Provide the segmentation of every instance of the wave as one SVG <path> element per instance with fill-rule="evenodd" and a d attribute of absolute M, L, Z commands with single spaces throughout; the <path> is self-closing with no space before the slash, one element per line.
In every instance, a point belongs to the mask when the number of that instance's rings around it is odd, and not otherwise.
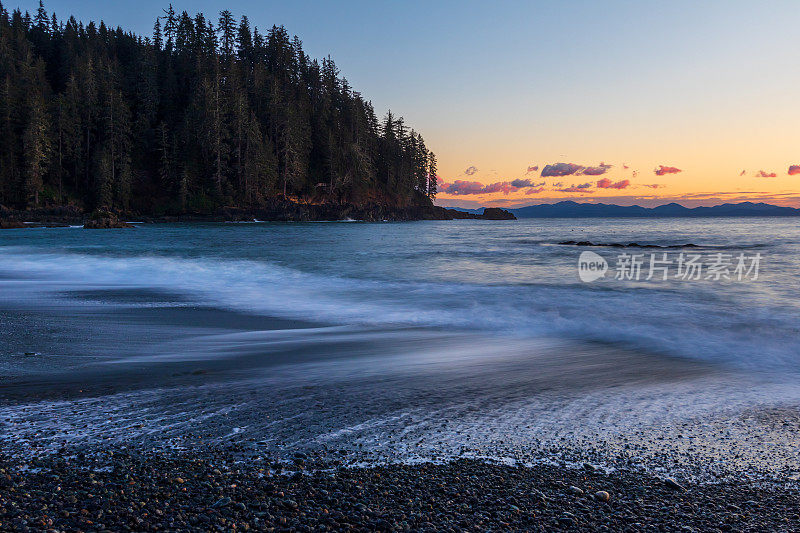
<path fill-rule="evenodd" d="M 666 289 L 618 287 L 598 285 L 492 284 L 363 279 L 304 271 L 264 261 L 153 256 L 113 257 L 5 247 L 0 259 L 0 271 L 10 277 L 47 279 L 56 291 L 85 290 L 92 287 L 118 287 L 155 289 L 182 293 L 199 304 L 334 325 L 419 326 L 525 337 L 562 337 L 621 344 L 650 352 L 763 369 L 795 369 L 800 327 L 796 311 L 762 302 L 748 308 L 726 292 L 699 289 Z"/>
<path fill-rule="evenodd" d="M 547 243 L 551 245 L 587 247 L 629 248 L 658 249 L 713 249 L 730 250 L 745 249 L 755 249 L 768 248 L 770 245 L 757 243 L 753 244 L 732 246 L 712 245 L 700 245 L 692 243 L 678 244 L 651 244 L 649 243 L 643 244 L 632 242 L 626 244 L 617 242 L 609 243 L 605 243 L 586 241 L 578 241 L 571 240 L 554 243 Z"/>

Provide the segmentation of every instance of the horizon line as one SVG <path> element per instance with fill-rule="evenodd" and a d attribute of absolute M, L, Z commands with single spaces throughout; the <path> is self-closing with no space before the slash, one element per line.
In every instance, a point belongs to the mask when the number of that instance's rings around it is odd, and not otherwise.
<path fill-rule="evenodd" d="M 455 205 L 445 205 L 441 204 L 437 201 L 435 205 L 449 209 L 453 209 L 476 210 L 499 207 L 506 210 L 516 210 L 531 207 L 554 205 L 565 203 L 569 203 L 578 205 L 597 206 L 604 206 L 626 208 L 637 208 L 651 210 L 670 205 L 675 205 L 688 210 L 692 210 L 700 208 L 711 208 L 723 206 L 739 206 L 744 204 L 759 205 L 776 208 L 785 208 L 789 209 L 800 210 L 800 208 L 791 206 L 784 206 L 763 202 L 757 202 L 750 200 L 746 200 L 739 202 L 722 202 L 711 205 L 700 205 L 692 207 L 687 206 L 679 202 L 672 201 L 648 207 L 638 204 L 623 205 L 619 204 L 587 201 L 582 202 L 571 199 L 562 199 L 557 201 L 535 203 L 510 207 L 506 207 L 486 205 L 482 205 L 478 207 L 466 207 Z"/>

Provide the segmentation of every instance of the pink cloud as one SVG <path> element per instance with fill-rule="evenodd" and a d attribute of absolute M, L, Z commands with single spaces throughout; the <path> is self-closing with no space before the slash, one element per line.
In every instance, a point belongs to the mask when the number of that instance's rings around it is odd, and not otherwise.
<path fill-rule="evenodd" d="M 539 187 L 537 188 L 530 188 L 525 191 L 525 195 L 530 195 L 539 194 L 547 190 L 543 187 Z"/>
<path fill-rule="evenodd" d="M 539 187 L 545 185 L 545 182 L 537 183 L 532 182 L 530 179 L 516 179 L 510 182 L 511 186 L 518 188 L 529 187 Z"/>
<path fill-rule="evenodd" d="M 800 174 L 800 165 L 791 165 L 788 170 L 788 175 L 793 175 Z"/>
<path fill-rule="evenodd" d="M 485 193 L 488 194 L 499 192 L 501 192 L 506 195 L 512 192 L 515 192 L 519 189 L 508 182 L 498 182 L 485 186 Z"/>
<path fill-rule="evenodd" d="M 484 185 L 478 182 L 473 182 L 461 180 L 456 180 L 452 183 L 439 183 L 439 192 L 442 192 L 455 195 L 480 194 L 483 189 Z"/>
<path fill-rule="evenodd" d="M 533 165 L 535 166 L 529 166 L 527 169 L 527 173 L 535 172 L 539 169 L 538 165 Z"/>
<path fill-rule="evenodd" d="M 745 176 L 746 172 L 746 170 L 742 170 L 740 174 L 738 175 L 741 176 Z"/>
<path fill-rule="evenodd" d="M 478 172 L 478 168 L 475 165 L 468 167 L 464 172 L 465 175 L 470 176 L 474 175 Z"/>
<path fill-rule="evenodd" d="M 612 166 L 601 162 L 598 166 L 584 166 L 572 163 L 558 163 L 547 165 L 542 170 L 541 177 L 560 177 L 570 175 L 589 175 L 593 176 L 605 174 Z"/>
<path fill-rule="evenodd" d="M 682 172 L 682 170 L 675 167 L 666 166 L 662 165 L 658 165 L 660 166 L 654 170 L 654 174 L 661 176 L 668 174 L 672 174 Z"/>
<path fill-rule="evenodd" d="M 603 178 L 597 182 L 597 187 L 604 189 L 624 189 L 630 186 L 630 182 L 628 179 L 615 182 L 607 178 Z"/>
<path fill-rule="evenodd" d="M 522 187 L 513 186 L 511 182 L 498 182 L 486 185 L 479 182 L 460 180 L 456 180 L 452 183 L 439 182 L 439 191 L 443 193 L 454 195 L 474 195 L 498 193 L 508 194 L 515 192 Z M 529 186 L 534 185 L 529 182 L 523 186 Z"/>
<path fill-rule="evenodd" d="M 654 189 L 662 188 L 666 187 L 664 186 L 666 185 L 654 183 L 656 184 L 644 184 L 643 186 Z"/>
<path fill-rule="evenodd" d="M 584 184 L 574 185 L 566 188 L 556 189 L 560 192 L 575 193 L 589 193 L 594 192 L 591 190 L 592 184 L 590 183 L 585 183 Z"/>
<path fill-rule="evenodd" d="M 584 169 L 583 166 L 571 163 L 558 163 L 554 164 L 546 165 L 541 172 L 542 177 L 560 177 L 574 174 Z"/>
<path fill-rule="evenodd" d="M 593 176 L 605 174 L 607 170 L 611 168 L 611 165 L 607 165 L 601 162 L 598 166 L 594 167 L 587 167 L 581 172 L 579 174 L 589 175 Z"/>
<path fill-rule="evenodd" d="M 771 178 L 777 176 L 777 174 L 773 172 L 769 173 L 766 172 L 762 170 L 760 170 L 754 175 L 757 177 Z"/>

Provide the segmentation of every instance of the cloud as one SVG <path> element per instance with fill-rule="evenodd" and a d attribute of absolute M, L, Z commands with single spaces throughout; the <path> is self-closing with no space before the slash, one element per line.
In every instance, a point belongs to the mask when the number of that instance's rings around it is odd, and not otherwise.
<path fill-rule="evenodd" d="M 666 186 L 662 184 L 654 183 L 656 184 L 643 184 L 644 187 L 652 188 L 653 189 L 663 188 Z"/>
<path fill-rule="evenodd" d="M 629 169 L 629 166 L 624 163 L 622 164 L 624 165 L 622 165 L 625 170 Z"/>
<path fill-rule="evenodd" d="M 507 181 L 494 183 L 486 185 L 479 182 L 460 180 L 456 180 L 452 183 L 439 182 L 439 191 L 443 193 L 454 195 L 476 195 L 498 193 L 508 194 L 515 192 L 521 188 L 535 186 L 530 180 L 514 180 L 525 183 L 516 185 Z"/>
<path fill-rule="evenodd" d="M 624 189 L 630 187 L 630 182 L 628 179 L 615 182 L 607 178 L 603 178 L 597 182 L 597 187 L 604 189 Z"/>
<path fill-rule="evenodd" d="M 672 174 L 682 172 L 682 170 L 675 167 L 661 165 L 656 169 L 654 169 L 654 174 L 661 176 L 668 174 Z"/>
<path fill-rule="evenodd" d="M 762 170 L 760 170 L 754 175 L 757 177 L 771 178 L 777 176 L 777 174 L 773 172 L 769 173 L 766 172 Z"/>
<path fill-rule="evenodd" d="M 583 166 L 571 163 L 555 163 L 557 164 L 546 165 L 541 172 L 542 177 L 560 177 L 574 174 L 584 169 Z"/>
<path fill-rule="evenodd" d="M 746 170 L 742 170 L 739 175 L 740 176 L 745 176 L 746 172 Z"/>
<path fill-rule="evenodd" d="M 587 167 L 581 172 L 579 174 L 589 175 L 593 176 L 605 174 L 607 170 L 611 168 L 611 165 L 607 165 L 601 162 L 598 166 L 592 167 Z"/>
<path fill-rule="evenodd" d="M 531 195 L 538 194 L 546 190 L 544 187 L 540 187 L 536 188 L 530 188 L 525 191 L 525 195 Z"/>
<path fill-rule="evenodd" d="M 518 188 L 529 187 L 540 187 L 545 185 L 545 182 L 535 183 L 529 179 L 516 179 L 510 182 L 511 186 Z"/>
<path fill-rule="evenodd" d="M 576 196 L 582 202 L 600 202 L 608 204 L 627 205 L 640 205 L 646 207 L 653 207 L 673 202 L 679 203 L 687 207 L 706 206 L 747 201 L 756 202 L 764 202 L 776 205 L 795 207 L 800 207 L 800 194 L 796 192 L 776 193 L 771 193 L 763 191 L 736 191 L 734 192 L 708 192 L 675 196 L 671 195 L 667 196 L 649 192 L 645 195 L 633 194 L 626 195 L 593 197 L 589 194 L 583 194 Z M 475 208 L 493 205 L 509 208 L 517 208 L 529 205 L 536 205 L 561 202 L 565 199 L 563 195 L 554 196 L 539 195 L 518 198 L 508 197 L 502 197 L 490 200 L 471 200 L 466 197 L 447 199 L 443 198 L 436 201 L 437 205 Z"/>
<path fill-rule="evenodd" d="M 601 162 L 598 166 L 584 166 L 572 163 L 558 163 L 547 165 L 542 170 L 541 177 L 558 177 L 570 175 L 588 175 L 595 176 L 605 174 L 612 166 Z"/>
<path fill-rule="evenodd" d="M 489 185 L 485 185 L 484 192 L 486 194 L 501 192 L 506 195 L 512 192 L 516 192 L 519 187 L 515 187 L 508 182 L 498 182 Z"/>
<path fill-rule="evenodd" d="M 565 188 L 558 189 L 556 190 L 560 192 L 575 193 L 589 193 L 594 192 L 591 190 L 592 184 L 590 183 L 583 183 L 585 184 L 574 185 L 574 184 L 569 187 Z"/>
<path fill-rule="evenodd" d="M 497 193 L 501 193 L 507 195 L 518 191 L 527 187 L 529 191 L 533 191 L 541 192 L 546 184 L 546 181 L 536 182 L 530 179 L 518 179 L 487 184 L 475 181 L 461 180 L 455 180 L 451 183 L 447 183 L 438 178 L 438 189 L 440 193 L 457 196 L 474 195 L 483 195 Z M 535 194 L 531 192 L 525 194 Z"/>
<path fill-rule="evenodd" d="M 529 166 L 526 173 L 528 173 L 535 172 L 539 170 L 539 166 L 537 165 L 533 165 L 535 166 Z"/>
<path fill-rule="evenodd" d="M 558 189 L 559 192 L 572 193 L 593 193 L 594 191 L 590 189 L 581 189 L 583 188 L 573 186 L 573 187 L 564 188 L 562 189 Z"/>
<path fill-rule="evenodd" d="M 474 175 L 478 172 L 478 168 L 475 165 L 468 167 L 464 172 L 465 175 L 470 176 Z"/>
<path fill-rule="evenodd" d="M 793 175 L 800 174 L 800 165 L 791 165 L 788 170 L 788 175 Z"/>
<path fill-rule="evenodd" d="M 480 194 L 485 186 L 478 182 L 473 182 L 461 180 L 456 180 L 452 183 L 445 183 L 443 182 L 439 184 L 439 191 L 450 194 L 457 195 Z"/>

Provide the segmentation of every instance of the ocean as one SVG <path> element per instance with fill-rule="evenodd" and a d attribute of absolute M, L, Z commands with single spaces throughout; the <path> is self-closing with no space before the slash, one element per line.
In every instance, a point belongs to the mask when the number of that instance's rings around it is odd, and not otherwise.
<path fill-rule="evenodd" d="M 631 461 L 645 468 L 683 469 L 699 474 L 727 475 L 746 467 L 765 476 L 794 476 L 799 468 L 792 433 L 798 429 L 800 358 L 800 228 L 794 218 L 674 219 L 532 219 L 513 221 L 431 221 L 408 223 L 285 223 L 137 224 L 135 229 L 91 231 L 78 228 L 36 228 L 0 231 L 0 366 L 2 439 L 22 452 L 50 453 L 64 445 L 95 447 L 99 442 L 189 449 L 200 440 L 274 450 L 336 449 L 354 463 L 434 460 L 451 457 L 490 457 L 506 461 L 591 461 L 610 467 Z M 578 259 L 589 250 L 608 269 L 597 279 L 582 281 Z M 666 449 L 684 451 L 663 458 Z M 586 246 L 566 242 L 625 246 Z"/>

